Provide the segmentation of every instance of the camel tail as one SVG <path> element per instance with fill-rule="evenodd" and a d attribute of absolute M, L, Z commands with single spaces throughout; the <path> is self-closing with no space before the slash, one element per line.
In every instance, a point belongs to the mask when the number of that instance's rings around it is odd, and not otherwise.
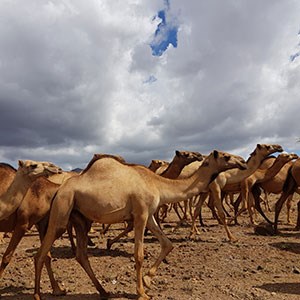
<path fill-rule="evenodd" d="M 291 173 L 291 169 L 290 168 L 286 179 L 283 186 L 283 192 L 286 193 L 290 193 L 294 192 L 297 187 L 297 184 L 293 177 Z"/>

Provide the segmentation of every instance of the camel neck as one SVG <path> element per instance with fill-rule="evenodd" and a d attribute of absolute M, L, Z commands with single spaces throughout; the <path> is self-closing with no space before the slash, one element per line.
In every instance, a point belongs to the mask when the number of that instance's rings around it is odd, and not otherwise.
<path fill-rule="evenodd" d="M 185 200 L 197 195 L 202 192 L 206 190 L 208 185 L 214 177 L 216 169 L 209 166 L 201 166 L 194 174 L 187 178 L 183 179 L 166 179 L 161 181 L 159 189 L 160 193 L 160 204 L 175 203 Z"/>

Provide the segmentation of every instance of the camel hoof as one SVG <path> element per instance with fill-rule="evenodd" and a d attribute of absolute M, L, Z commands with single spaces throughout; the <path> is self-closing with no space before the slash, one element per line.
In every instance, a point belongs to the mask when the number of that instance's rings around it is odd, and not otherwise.
<path fill-rule="evenodd" d="M 108 238 L 107 241 L 106 246 L 107 250 L 110 250 L 112 245 L 111 242 L 110 238 L 109 240 Z"/>
<path fill-rule="evenodd" d="M 53 297 L 54 296 L 65 296 L 67 294 L 66 290 L 59 289 L 52 292 Z"/>
<path fill-rule="evenodd" d="M 151 287 L 151 277 L 148 275 L 146 275 L 143 277 L 143 281 L 146 287 L 149 288 Z"/>

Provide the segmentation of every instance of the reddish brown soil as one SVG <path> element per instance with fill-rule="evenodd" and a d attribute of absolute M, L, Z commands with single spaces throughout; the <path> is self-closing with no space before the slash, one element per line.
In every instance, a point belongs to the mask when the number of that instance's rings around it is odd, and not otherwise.
<path fill-rule="evenodd" d="M 281 212 L 280 234 L 276 236 L 265 236 L 255 235 L 252 227 L 248 226 L 248 219 L 245 214 L 239 218 L 241 225 L 229 227 L 239 240 L 237 243 L 229 243 L 226 238 L 224 229 L 213 220 L 209 211 L 205 207 L 204 212 L 204 220 L 208 227 L 201 228 L 201 235 L 197 241 L 188 240 L 189 227 L 180 227 L 177 231 L 173 232 L 175 216 L 168 217 L 168 222 L 164 224 L 164 231 L 174 244 L 174 248 L 168 257 L 168 264 L 163 263 L 160 267 L 151 289 L 147 292 L 155 299 L 166 300 L 206 300 L 215 299 L 272 300 L 300 299 L 300 232 L 294 231 L 292 226 L 285 223 L 286 215 L 285 209 Z M 117 224 L 106 234 L 105 238 L 97 239 L 98 232 L 101 227 L 95 227 L 96 233 L 92 234 L 98 247 L 89 248 L 89 255 L 92 266 L 97 276 L 103 283 L 107 291 L 112 292 L 115 299 L 135 299 L 135 275 L 132 239 L 126 238 L 114 245 L 110 251 L 105 249 L 106 239 L 117 235 L 124 226 Z M 44 270 L 42 278 L 42 287 L 43 299 L 71 300 L 89 300 L 100 299 L 90 280 L 74 258 L 70 249 L 68 240 L 65 234 L 62 239 L 56 241 L 52 252 L 54 260 L 53 267 L 57 276 L 67 291 L 67 296 L 61 297 L 52 296 L 48 278 Z M 5 272 L 0 284 L 1 300 L 27 300 L 32 299 L 34 278 L 33 257 L 40 245 L 37 234 L 34 230 L 24 238 L 18 248 L 10 265 Z M 149 235 L 145 238 L 145 248 L 147 253 L 144 265 L 147 269 L 158 255 L 159 245 L 156 239 Z M 0 246 L 0 251 L 2 255 L 8 243 L 7 238 L 5 243 Z M 292 215 L 294 222 L 296 219 L 295 208 Z M 273 218 L 273 211 L 268 215 Z M 292 207 L 296 207 L 296 199 Z"/>

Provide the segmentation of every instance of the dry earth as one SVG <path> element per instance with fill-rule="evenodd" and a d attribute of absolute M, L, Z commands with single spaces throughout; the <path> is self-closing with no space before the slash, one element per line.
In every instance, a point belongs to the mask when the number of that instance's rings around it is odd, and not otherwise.
<path fill-rule="evenodd" d="M 164 224 L 164 231 L 174 244 L 174 248 L 168 257 L 168 264 L 162 264 L 154 281 L 152 288 L 147 292 L 155 299 L 167 300 L 226 299 L 265 300 L 270 299 L 279 300 L 300 299 L 300 233 L 293 230 L 293 226 L 285 223 L 286 216 L 285 209 L 281 213 L 281 222 L 279 226 L 281 233 L 277 236 L 263 236 L 255 235 L 252 227 L 248 227 L 248 219 L 246 215 L 240 217 L 240 225 L 231 227 L 232 232 L 240 239 L 237 243 L 229 243 L 225 237 L 225 231 L 211 216 L 207 208 L 204 208 L 204 217 L 207 227 L 201 229 L 202 233 L 197 241 L 191 241 L 187 238 L 189 227 L 182 227 L 172 233 L 176 218 L 172 215 L 168 218 L 168 222 Z M 132 239 L 126 238 L 114 245 L 111 251 L 105 249 L 106 239 L 117 235 L 124 226 L 116 223 L 104 238 L 97 238 L 100 227 L 95 227 L 94 240 L 98 246 L 94 248 L 89 248 L 89 255 L 92 266 L 108 291 L 112 292 L 114 299 L 135 299 L 135 276 Z M 100 299 L 89 279 L 72 255 L 66 234 L 60 239 L 56 241 L 52 252 L 54 260 L 53 265 L 56 275 L 68 292 L 66 297 L 52 297 L 48 278 L 44 270 L 42 278 L 42 292 L 45 300 L 53 299 L 62 300 L 85 300 Z M 33 257 L 40 246 L 36 230 L 26 235 L 19 246 L 10 265 L 5 272 L 0 284 L 1 300 L 27 300 L 32 299 L 34 274 L 33 263 Z M 145 248 L 147 252 L 144 266 L 148 268 L 158 254 L 159 245 L 156 239 L 149 235 L 145 238 Z M 0 246 L 0 251 L 2 255 L 8 243 L 7 238 L 5 243 Z M 294 222 L 296 219 L 295 208 L 292 215 Z M 292 207 L 296 207 L 295 199 Z M 273 218 L 273 212 L 268 215 Z"/>

